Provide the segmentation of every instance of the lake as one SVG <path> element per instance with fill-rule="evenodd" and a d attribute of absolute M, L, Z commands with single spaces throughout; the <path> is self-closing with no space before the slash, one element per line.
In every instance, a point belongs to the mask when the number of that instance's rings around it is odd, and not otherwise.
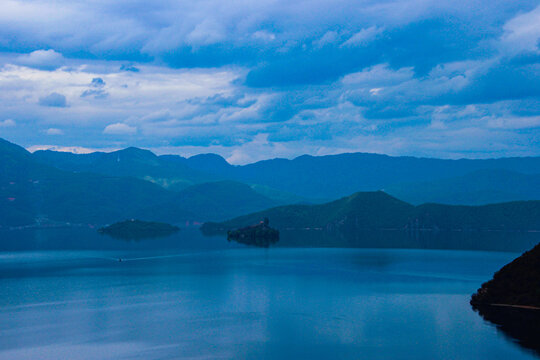
<path fill-rule="evenodd" d="M 169 238 L 129 242 L 101 236 L 88 229 L 53 229 L 2 232 L 0 248 L 0 359 L 286 359 L 535 359 L 534 353 L 523 348 L 473 311 L 468 303 L 470 295 L 499 268 L 519 255 L 515 252 L 463 251 L 457 250 L 302 248 L 285 247 L 265 249 L 251 248 L 228 242 L 222 237 L 202 237 L 197 231 L 185 230 Z"/>

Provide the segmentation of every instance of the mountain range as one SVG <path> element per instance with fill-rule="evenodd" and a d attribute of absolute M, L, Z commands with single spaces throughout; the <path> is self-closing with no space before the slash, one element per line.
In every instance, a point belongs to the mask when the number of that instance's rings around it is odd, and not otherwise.
<path fill-rule="evenodd" d="M 355 192 L 381 190 L 414 204 L 429 202 L 470 205 L 519 200 L 540 200 L 540 157 L 532 157 L 473 160 L 467 159 L 453 160 L 407 157 L 394 157 L 376 154 L 352 153 L 324 156 L 312 156 L 304 155 L 291 160 L 283 159 L 271 159 L 241 166 L 232 165 L 217 154 L 202 154 L 187 158 L 175 155 L 158 156 L 147 150 L 128 148 L 110 153 L 75 154 L 51 151 L 37 151 L 31 155 L 37 162 L 68 171 L 91 172 L 114 176 L 129 176 L 151 181 L 173 191 L 181 190 L 191 185 L 224 180 L 236 181 L 248 184 L 264 195 L 281 199 L 284 203 L 307 202 L 323 202 L 345 196 Z"/>
<path fill-rule="evenodd" d="M 87 172 L 82 167 L 77 170 L 66 171 L 67 164 L 77 165 L 70 153 L 66 155 L 63 170 L 43 162 L 21 147 L 0 139 L 0 226 L 22 226 L 44 221 L 99 224 L 104 224 L 135 217 L 147 219 L 165 219 L 172 222 L 219 220 L 234 216 L 267 208 L 281 203 L 260 194 L 247 185 L 231 181 L 222 181 L 193 185 L 178 191 L 173 191 L 150 181 L 131 176 L 141 169 L 156 171 L 151 174 L 178 174 L 180 166 L 169 170 L 164 166 L 151 166 L 139 155 L 149 155 L 143 151 L 127 150 L 115 155 L 120 161 L 110 161 L 115 158 L 107 155 L 100 166 L 95 172 Z M 138 170 L 130 169 L 129 164 L 142 163 Z M 121 163 L 127 153 L 127 165 L 113 166 Z M 86 161 L 101 154 L 80 157 Z M 102 169 L 107 169 L 108 174 Z"/>
<path fill-rule="evenodd" d="M 510 158 L 479 160 L 450 160 L 404 157 L 359 153 L 315 157 L 305 155 L 291 160 L 274 159 L 241 166 L 231 165 L 217 154 L 202 154 L 187 158 L 175 155 L 156 155 L 148 150 L 129 148 L 108 153 L 102 152 L 79 154 L 51 151 L 32 152 L 0 138 L 0 226 L 17 226 L 49 221 L 98 224 L 106 224 L 130 218 L 176 223 L 220 221 L 282 205 L 306 206 L 310 204 L 320 204 L 360 191 L 374 191 L 381 190 L 407 202 L 406 207 L 429 202 L 468 205 L 486 204 L 504 201 L 540 199 L 540 158 Z"/>

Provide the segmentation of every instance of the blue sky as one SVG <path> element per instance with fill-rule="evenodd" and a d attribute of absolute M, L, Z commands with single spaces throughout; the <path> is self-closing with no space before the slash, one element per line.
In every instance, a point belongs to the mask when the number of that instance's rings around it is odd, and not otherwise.
<path fill-rule="evenodd" d="M 450 158 L 540 155 L 540 5 L 538 1 L 412 0 L 390 1 L 340 0 L 288 1 L 269 0 L 247 1 L 110 1 L 32 1 L 3 0 L 0 16 L 0 136 L 33 149 L 50 147 L 80 151 L 117 149 L 128 146 L 146 147 L 156 152 L 189 155 L 204 152 L 216 152 L 237 164 L 275 157 L 293 157 L 306 153 L 317 155 L 356 151 Z"/>

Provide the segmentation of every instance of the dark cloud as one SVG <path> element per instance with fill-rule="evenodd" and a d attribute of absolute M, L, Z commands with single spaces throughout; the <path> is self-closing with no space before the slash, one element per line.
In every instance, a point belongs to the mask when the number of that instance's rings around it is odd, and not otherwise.
<path fill-rule="evenodd" d="M 125 65 L 121 65 L 120 70 L 121 71 L 133 72 L 137 73 L 141 70 L 140 69 L 132 65 L 127 65 L 123 64 Z"/>
<path fill-rule="evenodd" d="M 540 35 L 535 25 L 540 21 L 538 0 L 509 1 L 457 0 L 352 0 L 301 2 L 263 0 L 247 4 L 225 3 L 215 0 L 200 2 L 160 1 L 152 6 L 140 1 L 101 2 L 88 6 L 81 0 L 26 4 L 25 13 L 8 13 L 15 21 L 0 24 L 0 62 L 19 66 L 1 68 L 12 73 L 3 79 L 21 78 L 20 82 L 0 82 L 0 89 L 5 94 L 26 92 L 24 96 L 10 97 L 14 102 L 32 98 L 43 89 L 54 89 L 60 93 L 73 94 L 73 74 L 79 71 L 94 77 L 91 83 L 76 84 L 84 101 L 73 99 L 68 110 L 52 114 L 34 109 L 17 110 L 12 104 L 0 103 L 5 118 L 14 118 L 22 132 L 26 122 L 19 117 L 43 117 L 48 124 L 54 121 L 69 123 L 76 117 L 86 120 L 98 117 L 102 122 L 93 138 L 85 135 L 82 139 L 98 143 L 106 123 L 112 125 L 107 132 L 135 129 L 148 147 L 163 141 L 172 146 L 214 146 L 237 147 L 253 142 L 250 152 L 261 144 L 270 148 L 275 143 L 307 142 L 313 150 L 319 145 L 328 149 L 354 148 L 365 143 L 352 141 L 351 137 L 361 137 L 376 149 L 424 146 L 424 154 L 436 146 L 443 153 L 445 147 L 465 154 L 470 143 L 470 151 L 503 151 L 519 140 L 523 149 L 529 144 L 533 152 L 540 153 L 538 140 L 527 141 L 538 128 L 540 109 Z M 67 107 L 66 98 L 57 92 L 39 99 L 40 106 Z M 52 20 L 42 15 L 44 7 L 64 18 Z M 482 150 L 482 137 L 489 138 L 494 148 Z M 78 133 L 70 130 L 65 137 Z"/>
<path fill-rule="evenodd" d="M 52 107 L 67 107 L 67 103 L 66 98 L 64 95 L 54 92 L 52 93 L 39 99 L 39 105 L 43 106 Z"/>
<path fill-rule="evenodd" d="M 93 78 L 91 82 L 90 86 L 96 88 L 101 88 L 105 86 L 106 85 L 105 81 L 101 78 L 97 77 L 98 78 Z"/>
<path fill-rule="evenodd" d="M 82 93 L 80 97 L 83 98 L 88 97 L 92 97 L 95 99 L 104 99 L 108 97 L 109 96 L 108 92 L 107 92 L 102 89 L 87 89 Z"/>

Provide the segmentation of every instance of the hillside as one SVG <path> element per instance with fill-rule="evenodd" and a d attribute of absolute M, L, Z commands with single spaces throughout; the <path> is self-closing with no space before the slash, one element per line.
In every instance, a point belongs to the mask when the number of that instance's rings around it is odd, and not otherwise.
<path fill-rule="evenodd" d="M 207 174 L 187 166 L 187 159 L 177 156 L 158 156 L 147 150 L 132 147 L 108 153 L 75 154 L 51 151 L 37 151 L 31 155 L 36 161 L 45 164 L 70 172 L 91 172 L 111 176 L 134 177 L 154 182 L 166 188 L 171 188 L 175 190 L 180 190 L 194 184 L 220 179 L 220 177 Z"/>
<path fill-rule="evenodd" d="M 235 168 L 235 179 L 239 181 L 261 184 L 307 197 L 325 198 L 330 199 L 340 197 L 358 191 L 371 191 L 383 189 L 395 184 L 409 182 L 423 182 L 460 176 L 480 170 L 503 170 L 526 174 L 540 173 L 540 158 L 509 158 L 478 160 L 447 160 L 427 158 L 405 157 L 393 157 L 384 155 L 360 153 L 352 153 L 326 156 L 313 156 L 303 155 L 292 160 L 280 159 L 267 160 Z"/>
<path fill-rule="evenodd" d="M 195 185 L 187 188 L 172 196 L 166 201 L 162 203 L 144 208 L 137 215 L 144 219 L 174 222 L 193 220 L 199 221 L 218 220 L 222 220 L 236 216 L 276 206 L 276 202 L 256 192 L 249 186 L 241 183 L 229 181 L 220 181 L 222 182 L 207 183 Z"/>
<path fill-rule="evenodd" d="M 297 205 L 277 207 L 260 212 L 243 216 L 221 223 L 209 223 L 204 226 L 204 230 L 226 230 L 246 226 L 267 217 L 278 230 L 316 228 L 328 231 L 337 231 L 343 234 L 354 236 L 360 231 L 387 229 L 414 231 L 461 231 L 465 230 L 490 231 L 517 231 L 540 230 L 540 201 L 513 202 L 481 206 L 456 206 L 436 204 L 426 204 L 418 206 L 414 206 L 379 191 L 380 192 L 361 192 L 329 203 L 318 205 Z"/>
<path fill-rule="evenodd" d="M 489 159 L 483 160 L 448 160 L 428 158 L 400 157 L 362 153 L 352 153 L 324 156 L 312 156 L 304 155 L 291 160 L 283 159 L 273 159 L 240 166 L 233 166 L 217 154 L 201 154 L 186 158 L 175 155 L 157 156 L 149 151 L 135 148 L 129 148 L 110 153 L 98 153 L 82 155 L 61 153 L 50 151 L 37 151 L 32 155 L 39 162 L 65 170 L 94 172 L 114 176 L 130 176 L 152 181 L 174 191 L 178 191 L 195 184 L 225 180 L 230 180 L 249 184 L 259 189 L 270 189 L 262 194 L 267 196 L 274 192 L 280 192 L 275 199 L 304 199 L 313 202 L 338 198 L 357 191 L 374 191 L 383 189 L 387 192 L 415 204 L 430 202 L 471 205 L 520 200 L 538 200 L 538 180 L 540 172 L 540 158 L 536 157 Z"/>
<path fill-rule="evenodd" d="M 383 191 L 413 204 L 434 203 L 461 205 L 479 205 L 520 200 L 540 200 L 540 174 L 524 174 L 503 170 L 479 170 L 460 177 L 455 177 L 424 182 L 404 183 L 387 187 Z"/>
<path fill-rule="evenodd" d="M 31 225 L 38 221 L 42 223 L 57 222 L 100 224 L 112 223 L 127 218 L 138 217 L 147 220 L 154 220 L 172 222 L 222 220 L 242 214 L 261 210 L 278 204 L 257 192 L 247 185 L 231 182 L 219 182 L 194 185 L 178 192 L 169 191 L 154 183 L 132 177 L 111 176 L 93 173 L 64 171 L 35 161 L 34 157 L 24 149 L 1 139 L 0 147 L 0 226 L 14 226 Z M 129 162 L 139 161 L 146 164 L 155 157 L 151 152 L 127 151 Z M 69 154 L 66 159 L 77 162 Z"/>
<path fill-rule="evenodd" d="M 125 216 L 142 204 L 156 203 L 166 200 L 168 192 L 159 186 L 142 180 L 131 178 L 112 177 L 86 173 L 73 173 L 62 171 L 56 168 L 35 162 L 31 154 L 17 145 L 2 140 L 0 150 L 0 156 L 2 171 L 0 177 L 0 225 L 9 226 L 26 225 L 34 223 L 36 219 L 68 222 L 87 223 L 102 223 Z"/>
<path fill-rule="evenodd" d="M 483 284 L 479 290 L 471 296 L 471 302 L 474 306 L 498 304 L 533 307 L 540 308 L 540 243 L 536 246 L 523 254 L 510 263 L 506 265 L 494 274 L 493 279 Z"/>

